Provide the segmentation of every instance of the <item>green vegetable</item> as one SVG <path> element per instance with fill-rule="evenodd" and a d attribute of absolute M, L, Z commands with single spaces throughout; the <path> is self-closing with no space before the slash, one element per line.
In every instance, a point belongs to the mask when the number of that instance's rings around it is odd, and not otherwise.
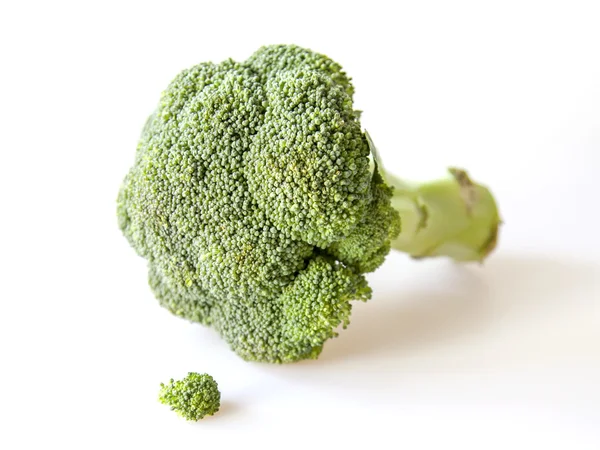
<path fill-rule="evenodd" d="M 411 183 L 400 179 L 384 171 L 376 149 L 368 133 L 365 132 L 370 147 L 373 160 L 385 177 L 385 182 L 394 188 L 391 204 L 400 215 L 402 223 L 402 232 L 390 243 L 393 249 L 407 253 L 416 258 L 439 256 L 447 256 L 457 261 L 482 261 L 495 248 L 500 220 L 495 200 L 489 189 L 472 181 L 465 170 L 450 167 L 448 177 L 424 183 Z"/>
<path fill-rule="evenodd" d="M 337 335 L 336 327 L 348 325 L 352 300 L 368 300 L 372 293 L 363 274 L 377 269 L 393 246 L 416 257 L 446 255 L 458 260 L 482 260 L 493 247 L 499 219 L 494 200 L 484 187 L 471 183 L 463 171 L 454 171 L 453 179 L 418 186 L 398 182 L 384 172 L 369 137 L 361 129 L 358 112 L 353 109 L 353 86 L 339 65 L 327 57 L 299 47 L 281 45 L 261 48 L 245 62 L 202 63 L 180 73 L 163 93 L 158 106 L 144 127 L 133 166 L 125 179 L 118 197 L 119 226 L 137 253 L 149 261 L 149 283 L 160 303 L 174 314 L 215 328 L 238 354 L 248 361 L 289 362 L 318 356 L 325 341 Z"/>
<path fill-rule="evenodd" d="M 394 188 L 392 206 L 399 212 L 402 219 L 402 232 L 392 243 L 392 248 L 408 253 L 416 258 L 432 256 L 448 256 L 457 261 L 482 261 L 494 248 L 496 244 L 498 226 L 500 221 L 495 201 L 488 189 L 471 181 L 465 170 L 450 168 L 450 177 L 430 182 L 411 185 L 391 176 L 387 179 Z"/>
<path fill-rule="evenodd" d="M 201 419 L 207 415 L 213 415 L 219 410 L 220 404 L 220 393 L 216 382 L 211 375 L 191 372 L 182 380 L 174 381 L 172 378 L 168 384 L 161 383 L 161 387 L 159 395 L 159 401 L 164 404 L 168 405 L 181 416 L 188 420 L 195 421 Z"/>

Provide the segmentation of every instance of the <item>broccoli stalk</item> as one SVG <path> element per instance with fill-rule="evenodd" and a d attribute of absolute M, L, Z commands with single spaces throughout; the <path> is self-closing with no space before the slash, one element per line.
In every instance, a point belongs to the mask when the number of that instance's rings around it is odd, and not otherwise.
<path fill-rule="evenodd" d="M 385 171 L 381 159 L 370 135 L 365 130 L 365 135 L 371 152 L 372 164 L 372 171 L 377 170 L 387 185 L 394 189 L 390 204 L 399 214 L 401 222 L 401 232 L 391 240 L 391 248 L 408 254 L 415 258 L 445 256 L 459 262 L 482 261 L 495 247 L 497 242 L 498 228 L 501 222 L 496 202 L 488 188 L 472 181 L 465 170 L 456 168 L 448 168 L 449 176 L 437 180 L 419 183 L 405 181 Z"/>
<path fill-rule="evenodd" d="M 496 246 L 498 228 L 500 221 L 495 199 L 487 188 L 472 181 L 465 170 L 451 168 L 449 177 L 425 183 L 407 183 L 392 175 L 387 175 L 386 182 L 395 188 L 390 204 L 399 212 L 401 220 L 401 233 L 390 243 L 393 249 L 407 253 L 416 258 L 435 256 L 446 256 L 458 261 L 482 261 Z"/>

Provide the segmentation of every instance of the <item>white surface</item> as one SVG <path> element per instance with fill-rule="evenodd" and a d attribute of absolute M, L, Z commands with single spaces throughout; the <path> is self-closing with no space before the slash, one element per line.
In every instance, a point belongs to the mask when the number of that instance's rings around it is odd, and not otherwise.
<path fill-rule="evenodd" d="M 600 449 L 600 187 L 600 16 L 596 1 L 519 1 L 493 2 L 320 2 L 147 2 L 4 2 L 0 8 L 1 233 L 0 374 L 0 449 L 185 448 L 322 448 L 335 446 L 371 448 L 546 448 Z M 375 292 L 372 302 L 356 305 L 350 327 L 327 345 L 319 360 L 284 366 L 249 364 L 236 357 L 212 330 L 177 319 L 158 306 L 146 284 L 145 262 L 136 257 L 116 228 L 115 197 L 121 180 L 131 164 L 140 128 L 167 83 L 180 70 L 202 60 L 243 59 L 265 43 L 298 43 L 338 59 L 355 81 L 356 104 L 388 167 L 400 175 L 418 177 L 440 174 L 447 165 L 463 166 L 497 194 L 504 220 L 499 249 L 484 267 L 458 267 L 446 261 L 415 262 L 395 254 L 370 279 Z M 224 397 L 221 413 L 197 424 L 186 423 L 156 401 L 158 383 L 192 370 L 212 373 L 218 381 Z"/>

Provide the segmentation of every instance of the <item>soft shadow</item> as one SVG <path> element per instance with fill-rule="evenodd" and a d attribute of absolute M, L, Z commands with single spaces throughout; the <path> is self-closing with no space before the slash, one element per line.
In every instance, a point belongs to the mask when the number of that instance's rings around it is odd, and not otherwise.
<path fill-rule="evenodd" d="M 222 416 L 232 417 L 238 415 L 241 411 L 240 405 L 234 402 L 225 400 L 226 401 L 221 402 L 219 410 L 215 415 Z"/>
<path fill-rule="evenodd" d="M 489 320 L 490 310 L 489 306 L 483 299 L 486 294 L 485 286 L 478 280 L 470 280 L 459 291 L 444 293 L 410 291 L 397 293 L 389 292 L 382 293 L 373 299 L 373 303 L 355 308 L 351 324 L 347 330 L 341 330 L 339 338 L 327 343 L 320 357 L 321 362 L 343 360 L 350 358 L 366 358 L 380 356 L 385 353 L 415 352 L 424 346 L 453 339 L 479 327 Z M 373 306 L 376 301 L 379 305 Z"/>
<path fill-rule="evenodd" d="M 413 283 L 411 289 L 404 290 L 400 284 L 397 290 L 390 290 L 391 282 L 386 283 L 388 290 L 376 291 L 373 300 L 354 309 L 349 330 L 342 330 L 339 337 L 327 344 L 320 358 L 320 362 L 343 360 L 350 358 L 367 358 L 390 354 L 398 356 L 418 351 L 424 347 L 446 342 L 470 334 L 474 335 L 492 322 L 496 325 L 511 326 L 511 320 L 522 320 L 533 315 L 543 315 L 546 310 L 562 307 L 568 307 L 569 295 L 582 290 L 600 294 L 600 273 L 591 263 L 568 261 L 538 257 L 498 256 L 481 267 L 470 267 L 449 263 L 437 288 L 435 279 L 421 291 L 416 290 Z"/>
<path fill-rule="evenodd" d="M 497 255 L 481 267 L 463 266 L 450 263 L 432 266 L 433 280 L 426 276 L 427 266 L 417 270 L 420 279 L 414 280 L 412 271 L 397 282 L 392 278 L 372 284 L 375 294 L 372 301 L 355 306 L 348 330 L 341 330 L 339 337 L 328 342 L 318 360 L 301 362 L 287 365 L 263 367 L 265 371 L 310 383 L 317 382 L 339 387 L 347 386 L 360 387 L 366 377 L 372 380 L 374 375 L 378 387 L 396 382 L 398 374 L 405 370 L 420 370 L 414 360 L 430 350 L 435 350 L 461 338 L 462 349 L 476 343 L 492 326 L 496 333 L 511 335 L 512 329 L 525 321 L 533 327 L 547 314 L 566 313 L 573 307 L 581 307 L 581 302 L 600 302 L 600 268 L 592 262 L 565 260 L 558 257 Z M 442 371 L 454 370 L 453 358 L 445 351 L 429 351 L 429 367 Z"/>

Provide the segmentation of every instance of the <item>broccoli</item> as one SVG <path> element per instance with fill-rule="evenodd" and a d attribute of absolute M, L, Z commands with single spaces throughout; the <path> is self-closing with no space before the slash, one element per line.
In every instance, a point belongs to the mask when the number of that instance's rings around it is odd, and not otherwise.
<path fill-rule="evenodd" d="M 472 182 L 464 171 L 452 170 L 450 179 L 419 185 L 402 182 L 385 173 L 370 138 L 361 128 L 358 111 L 353 109 L 353 85 L 339 64 L 325 56 L 291 44 L 263 47 L 244 62 L 202 63 L 180 73 L 163 92 L 158 107 L 148 119 L 138 145 L 134 164 L 123 183 L 117 199 L 119 226 L 137 253 L 148 260 L 150 285 L 160 304 L 176 315 L 215 328 L 238 355 L 247 360 L 282 363 L 318 357 L 325 341 L 337 335 L 336 328 L 348 325 L 352 300 L 369 300 L 372 291 L 363 275 L 379 267 L 392 247 L 417 257 L 445 255 L 460 261 L 481 260 L 494 248 L 499 220 L 494 199 L 486 188 Z"/>
<path fill-rule="evenodd" d="M 168 405 L 181 416 L 190 421 L 196 421 L 208 415 L 213 415 L 219 410 L 220 404 L 220 393 L 216 382 L 211 375 L 191 372 L 181 380 L 175 381 L 172 378 L 168 384 L 161 383 L 161 387 L 159 395 L 159 401 L 164 404 Z"/>

